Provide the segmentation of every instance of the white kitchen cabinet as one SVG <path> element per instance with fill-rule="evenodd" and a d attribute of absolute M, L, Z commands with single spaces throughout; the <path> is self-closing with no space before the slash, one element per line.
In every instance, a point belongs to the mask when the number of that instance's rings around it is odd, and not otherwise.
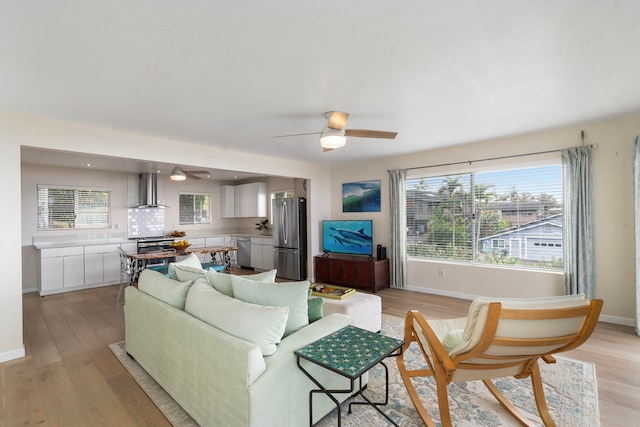
<path fill-rule="evenodd" d="M 84 255 L 72 255 L 70 256 L 65 256 L 63 259 L 64 288 L 75 288 L 84 286 Z"/>
<path fill-rule="evenodd" d="M 71 288 L 82 287 L 84 284 L 84 247 L 67 247 L 61 248 L 42 249 L 40 252 L 40 291 L 41 295 L 63 291 L 66 288 Z"/>
<path fill-rule="evenodd" d="M 84 249 L 84 285 L 109 284 L 118 283 L 120 276 L 119 244 L 110 244 L 108 245 L 102 245 L 86 246 Z"/>
<path fill-rule="evenodd" d="M 273 269 L 273 243 L 271 238 L 251 237 L 251 267 L 258 270 L 269 270 Z"/>
<path fill-rule="evenodd" d="M 242 184 L 234 186 L 234 217 L 267 217 L 267 185 L 263 182 L 256 182 L 254 183 Z M 231 209 L 227 206 L 225 206 L 225 214 L 229 214 Z"/>
<path fill-rule="evenodd" d="M 226 185 L 220 186 L 220 217 L 225 218 L 256 217 L 267 217 L 267 184 L 264 182 L 255 182 L 253 183 L 234 185 Z"/>
<path fill-rule="evenodd" d="M 220 218 L 235 218 L 235 186 L 231 185 L 223 185 L 219 187 L 220 189 Z"/>
<path fill-rule="evenodd" d="M 41 257 L 40 268 L 40 291 L 41 295 L 53 290 L 62 289 L 64 286 L 64 282 L 63 257 Z"/>

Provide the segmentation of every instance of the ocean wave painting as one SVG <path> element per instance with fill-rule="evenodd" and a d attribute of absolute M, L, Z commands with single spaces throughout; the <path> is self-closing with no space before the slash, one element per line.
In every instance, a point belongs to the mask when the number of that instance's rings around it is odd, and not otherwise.
<path fill-rule="evenodd" d="M 349 183 L 343 183 L 342 190 L 343 212 L 381 212 L 381 207 L 380 200 L 381 184 L 381 180 L 372 180 L 370 181 L 364 181 Z"/>

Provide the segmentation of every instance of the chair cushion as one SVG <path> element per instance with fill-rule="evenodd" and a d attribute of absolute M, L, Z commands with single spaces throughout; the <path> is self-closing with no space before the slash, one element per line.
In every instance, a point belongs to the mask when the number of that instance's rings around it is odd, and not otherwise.
<path fill-rule="evenodd" d="M 209 269 L 206 273 L 206 277 L 209 282 L 215 289 L 224 294 L 233 298 L 234 296 L 231 279 L 234 275 L 230 274 L 222 273 Z M 242 275 L 243 279 L 274 283 L 277 270 L 273 270 L 267 271 L 261 273 L 246 275 Z"/>
<path fill-rule="evenodd" d="M 263 282 L 245 279 L 244 276 L 232 276 L 232 284 L 234 297 L 246 302 L 263 305 L 271 306 L 288 307 L 289 314 L 285 331 L 285 337 L 296 331 L 309 324 L 308 309 L 308 290 L 310 285 L 309 281 L 275 283 Z"/>
<path fill-rule="evenodd" d="M 463 334 L 465 342 L 451 351 L 450 355 L 456 355 L 464 353 L 478 344 L 485 326 L 488 305 L 492 302 L 501 302 L 502 308 L 513 309 L 545 309 L 566 308 L 587 305 L 584 294 L 571 295 L 522 299 L 518 298 L 500 298 L 480 297 L 475 299 L 470 305 L 466 323 Z M 507 331 L 510 322 L 502 320 L 499 325 L 495 335 L 502 336 L 534 337 L 529 332 L 522 330 L 523 322 L 518 323 L 515 331 L 511 332 Z M 548 335 L 547 331 L 555 325 L 559 325 L 563 322 L 557 320 L 549 321 L 539 320 L 537 324 L 531 320 L 526 327 L 539 329 L 539 335 L 544 336 Z"/>
<path fill-rule="evenodd" d="M 188 292 L 194 281 L 179 281 L 168 278 L 162 273 L 149 269 L 145 269 L 140 274 L 138 281 L 138 288 L 139 290 L 179 309 L 184 310 Z"/>
<path fill-rule="evenodd" d="M 185 311 L 204 322 L 209 324 L 233 336 L 253 343 L 260 347 L 262 354 L 266 356 L 274 353 L 277 349 L 276 345 L 280 342 L 285 330 L 288 314 L 288 308 L 253 304 L 232 298 L 217 291 L 205 279 L 199 279 L 194 283 L 189 292 L 186 300 Z"/>
<path fill-rule="evenodd" d="M 199 257 L 194 253 L 190 253 L 186 258 L 178 262 L 173 263 L 169 263 L 168 270 L 169 277 L 173 279 L 178 279 L 175 271 L 175 265 L 188 266 L 203 269 Z"/>

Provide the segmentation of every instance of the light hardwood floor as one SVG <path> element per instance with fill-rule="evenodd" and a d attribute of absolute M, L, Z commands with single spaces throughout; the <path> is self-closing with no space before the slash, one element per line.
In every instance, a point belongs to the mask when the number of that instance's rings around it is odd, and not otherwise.
<path fill-rule="evenodd" d="M 23 426 L 30 425 L 53 426 L 169 426 L 168 422 L 112 354 L 107 345 L 124 339 L 123 306 L 115 302 L 118 286 L 48 296 L 43 298 L 34 293 L 23 295 L 26 357 L 0 365 L 0 426 Z M 574 358 L 595 362 L 597 371 L 602 426 L 628 426 L 640 419 L 640 339 L 634 335 L 633 328 L 602 323 L 598 326 L 594 335 L 584 346 L 568 354 Z M 418 309 L 428 318 L 441 318 L 463 316 L 470 301 L 395 289 L 385 289 L 378 293 L 383 299 L 383 313 L 402 317 L 410 309 Z"/>

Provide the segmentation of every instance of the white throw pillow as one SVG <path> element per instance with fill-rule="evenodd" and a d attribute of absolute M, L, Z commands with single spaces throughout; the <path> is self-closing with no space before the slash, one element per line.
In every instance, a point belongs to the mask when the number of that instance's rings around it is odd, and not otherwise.
<path fill-rule="evenodd" d="M 169 263 L 168 267 L 168 271 L 169 277 L 173 279 L 177 279 L 177 276 L 175 270 L 176 265 L 188 266 L 197 268 L 202 269 L 202 267 L 199 257 L 194 253 L 190 253 L 186 258 L 178 262 L 173 263 Z"/>
<path fill-rule="evenodd" d="M 270 306 L 289 307 L 289 314 L 284 336 L 287 336 L 296 331 L 309 324 L 308 311 L 308 292 L 310 284 L 308 281 L 274 283 L 262 282 L 245 279 L 244 276 L 232 276 L 232 284 L 234 297 L 243 301 L 256 304 Z"/>
<path fill-rule="evenodd" d="M 197 280 L 201 278 L 205 278 L 205 270 L 201 269 L 202 268 L 193 267 L 185 265 L 176 264 L 174 267 L 176 276 L 177 276 L 177 280 L 184 281 L 189 280 L 193 281 Z"/>
<path fill-rule="evenodd" d="M 234 296 L 231 277 L 235 275 L 218 272 L 210 268 L 206 273 L 206 277 L 209 282 L 215 289 L 224 294 L 233 298 Z M 242 275 L 243 278 L 257 281 L 274 283 L 277 271 L 275 270 L 266 271 L 261 273 L 246 275 Z"/>
<path fill-rule="evenodd" d="M 231 335 L 258 345 L 265 356 L 273 354 L 277 349 L 276 344 L 280 342 L 284 332 L 288 315 L 288 308 L 284 307 L 263 306 L 244 302 L 225 295 L 212 288 L 205 279 L 199 279 L 192 286 L 187 296 L 185 311 L 195 317 Z"/>
<path fill-rule="evenodd" d="M 138 281 L 138 289 L 156 298 L 181 310 L 184 310 L 186 298 L 193 281 L 179 281 L 168 278 L 162 273 L 150 269 L 146 269 L 141 272 Z"/>

